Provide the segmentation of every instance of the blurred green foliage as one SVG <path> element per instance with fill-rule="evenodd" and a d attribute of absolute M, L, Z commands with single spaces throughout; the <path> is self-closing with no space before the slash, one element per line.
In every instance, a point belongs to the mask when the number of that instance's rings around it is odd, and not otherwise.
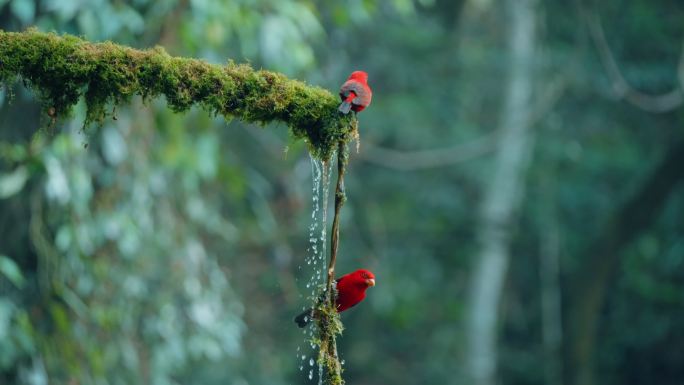
<path fill-rule="evenodd" d="M 0 99 L 0 384 L 275 384 L 308 383 L 299 356 L 311 353 L 291 319 L 304 306 L 305 256 L 311 203 L 310 163 L 304 146 L 290 141 L 282 130 L 264 130 L 210 117 L 195 109 L 184 115 L 171 114 L 162 100 L 145 107 L 137 98 L 98 129 L 81 127 L 85 106 L 76 107 L 73 121 L 53 127 L 23 86 L 6 85 Z M 464 361 L 463 322 L 480 203 L 491 168 L 491 147 L 467 157 L 439 156 L 430 166 L 406 172 L 425 154 L 414 151 L 447 147 L 449 154 L 469 151 L 459 144 L 496 136 L 503 78 L 508 64 L 504 51 L 506 11 L 497 1 L 299 1 L 139 0 L 131 1 L 0 1 L 0 27 L 14 32 L 30 26 L 143 48 L 162 44 L 171 54 L 198 57 L 212 62 L 243 61 L 335 90 L 352 69 L 366 69 L 375 95 L 372 106 L 361 115 L 361 153 L 352 153 L 342 220 L 339 273 L 366 266 L 379 277 L 366 302 L 341 316 L 346 328 L 338 346 L 345 363 L 345 379 L 352 384 L 468 383 L 460 364 Z M 550 0 L 539 2 L 539 49 L 536 62 L 535 97 L 541 108 L 533 123 L 536 143 L 522 207 L 517 217 L 500 324 L 500 376 L 504 384 L 546 384 L 542 368 L 549 364 L 542 341 L 540 262 L 549 236 L 557 236 L 563 314 L 574 289 L 584 283 L 577 270 L 604 256 L 585 253 L 631 192 L 638 191 L 667 149 L 684 137 L 682 107 L 655 115 L 616 97 L 581 13 L 587 11 L 600 15 L 606 39 L 627 82 L 643 92 L 658 94 L 677 88 L 684 10 L 679 1 L 606 1 L 590 4 Z M 684 297 L 684 196 L 680 182 L 655 220 L 630 239 L 620 239 L 620 262 L 610 282 L 606 306 L 601 309 L 594 366 L 600 384 L 681 384 L 684 379 Z M 407 151 L 404 157 L 378 156 L 378 148 Z M 563 344 L 572 343 L 565 328 Z"/>

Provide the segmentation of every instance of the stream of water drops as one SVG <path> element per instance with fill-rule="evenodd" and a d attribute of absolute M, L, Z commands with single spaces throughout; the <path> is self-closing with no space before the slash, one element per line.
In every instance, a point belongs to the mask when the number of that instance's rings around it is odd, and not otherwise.
<path fill-rule="evenodd" d="M 321 292 L 325 289 L 326 268 L 327 224 L 331 168 L 332 162 L 323 162 L 311 157 L 312 181 L 312 207 L 308 238 L 308 245 L 304 267 L 306 274 L 310 274 L 306 282 L 306 295 L 305 304 L 302 308 L 303 311 L 315 305 Z M 305 327 L 303 331 L 312 351 L 308 363 L 308 380 L 313 380 L 316 361 L 314 358 L 316 346 L 313 341 L 314 327 Z M 304 371 L 307 355 L 302 353 L 301 349 L 297 347 L 297 356 L 301 362 L 299 366 L 300 371 Z M 323 369 L 322 364 L 318 364 L 318 383 L 322 385 L 322 377 Z"/>

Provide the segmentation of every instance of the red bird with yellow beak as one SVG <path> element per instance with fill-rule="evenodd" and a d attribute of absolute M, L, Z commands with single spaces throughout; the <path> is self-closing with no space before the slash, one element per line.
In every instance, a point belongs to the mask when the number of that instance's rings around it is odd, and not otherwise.
<path fill-rule="evenodd" d="M 347 80 L 341 87 L 339 94 L 342 102 L 338 108 L 338 110 L 344 114 L 348 114 L 350 110 L 357 112 L 360 112 L 370 105 L 372 97 L 372 91 L 367 83 L 368 75 L 365 71 L 354 71 Z"/>
<path fill-rule="evenodd" d="M 375 286 L 375 276 L 369 271 L 364 269 L 360 269 L 351 273 L 344 275 L 336 280 L 337 297 L 335 301 L 338 313 L 342 312 L 354 306 L 363 300 L 366 296 L 366 290 L 370 287 Z M 307 309 L 295 318 L 295 322 L 301 328 L 305 327 L 309 322 L 315 318 L 314 309 Z"/>

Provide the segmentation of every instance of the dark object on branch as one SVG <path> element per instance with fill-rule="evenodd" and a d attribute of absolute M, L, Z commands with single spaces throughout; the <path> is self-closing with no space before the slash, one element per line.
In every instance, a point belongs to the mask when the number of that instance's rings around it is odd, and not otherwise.
<path fill-rule="evenodd" d="M 306 310 L 293 319 L 295 323 L 296 323 L 299 328 L 303 328 L 309 324 L 310 322 L 314 317 L 314 310 L 315 309 L 311 308 Z"/>

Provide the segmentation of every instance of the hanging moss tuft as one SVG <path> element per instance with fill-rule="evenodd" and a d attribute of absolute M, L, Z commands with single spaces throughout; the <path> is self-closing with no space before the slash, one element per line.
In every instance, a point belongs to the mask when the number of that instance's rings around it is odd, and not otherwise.
<path fill-rule="evenodd" d="M 262 70 L 255 70 L 247 65 L 230 62 L 224 66 L 214 65 L 195 59 L 169 56 L 162 47 L 146 50 L 138 50 L 111 43 L 91 43 L 73 36 L 44 33 L 32 29 L 19 33 L 0 31 L 0 82 L 7 84 L 19 79 L 36 91 L 46 111 L 53 117 L 65 117 L 80 98 L 84 97 L 87 107 L 86 124 L 102 122 L 114 106 L 129 101 L 132 96 L 140 95 L 146 100 L 164 95 L 172 111 L 183 112 L 196 104 L 213 114 L 259 124 L 280 121 L 286 123 L 295 137 L 306 139 L 313 155 L 324 160 L 329 159 L 339 141 L 347 142 L 352 138 L 354 117 L 339 114 L 337 110 L 338 100 L 333 94 L 321 88 L 308 85 L 300 81 L 287 79 L 283 74 Z"/>

